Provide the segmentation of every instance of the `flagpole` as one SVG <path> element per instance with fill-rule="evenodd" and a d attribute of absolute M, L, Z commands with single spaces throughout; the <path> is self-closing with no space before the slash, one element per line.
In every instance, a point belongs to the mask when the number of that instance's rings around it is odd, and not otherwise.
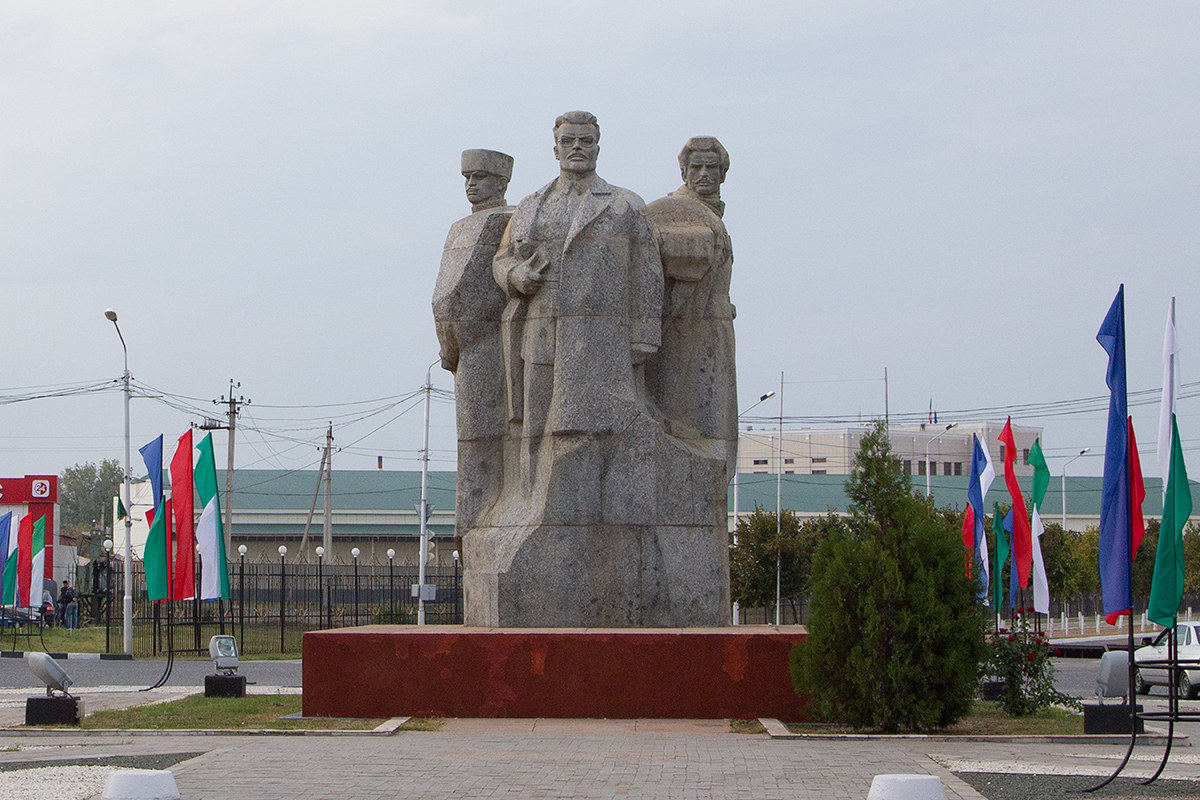
<path fill-rule="evenodd" d="M 132 655 L 132 622 L 133 608 L 132 585 L 132 545 L 131 461 L 130 409 L 131 389 L 131 375 L 128 365 L 128 351 L 118 324 L 118 314 L 112 309 L 107 309 L 104 313 L 106 318 L 114 324 L 123 348 L 124 360 L 123 385 L 124 403 L 124 491 L 126 512 L 125 519 L 124 569 L 123 624 L 123 642 L 125 654 Z"/>
<path fill-rule="evenodd" d="M 781 499 L 782 491 L 783 414 L 783 392 L 784 374 L 781 370 L 779 397 L 778 447 L 777 466 L 777 507 L 776 511 L 777 527 L 777 559 L 775 621 L 775 627 L 781 626 L 781 551 L 782 523 L 781 518 L 782 504 Z"/>

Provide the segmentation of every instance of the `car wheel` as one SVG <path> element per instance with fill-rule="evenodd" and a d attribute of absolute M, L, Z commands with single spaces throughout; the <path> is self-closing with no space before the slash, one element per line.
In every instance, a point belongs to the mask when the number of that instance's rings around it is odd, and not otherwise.
<path fill-rule="evenodd" d="M 1198 691 L 1200 693 L 1200 687 L 1193 686 L 1186 671 L 1181 671 L 1178 681 L 1178 688 L 1179 696 L 1184 699 L 1196 699 Z"/>
<path fill-rule="evenodd" d="M 1139 669 L 1135 669 L 1134 674 L 1134 688 L 1136 693 L 1140 695 L 1149 695 L 1151 688 L 1151 686 L 1145 682 Z"/>

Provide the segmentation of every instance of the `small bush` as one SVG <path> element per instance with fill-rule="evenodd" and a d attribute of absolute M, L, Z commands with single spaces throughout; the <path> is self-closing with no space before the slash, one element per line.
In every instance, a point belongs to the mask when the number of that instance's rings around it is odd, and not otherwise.
<path fill-rule="evenodd" d="M 1041 632 L 1030 632 L 1022 619 L 1020 629 L 1013 631 L 1001 629 L 988 636 L 989 656 L 985 672 L 1004 683 L 1000 704 L 1009 716 L 1025 716 L 1055 704 L 1081 709 L 1079 701 L 1054 689 L 1054 668 L 1051 658 L 1055 651 Z"/>

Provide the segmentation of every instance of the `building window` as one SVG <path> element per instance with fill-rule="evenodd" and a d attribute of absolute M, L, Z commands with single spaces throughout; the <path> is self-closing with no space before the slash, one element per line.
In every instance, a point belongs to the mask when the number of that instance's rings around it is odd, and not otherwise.
<path fill-rule="evenodd" d="M 1029 464 L 1030 450 L 1029 448 L 1023 448 L 1023 464 L 1027 465 Z"/>
<path fill-rule="evenodd" d="M 795 471 L 793 470 L 786 470 L 785 469 L 784 474 L 794 474 Z"/>
<path fill-rule="evenodd" d="M 1002 464 L 1005 460 L 1006 456 L 1006 446 L 1003 442 L 1000 445 L 1000 460 Z"/>
<path fill-rule="evenodd" d="M 827 463 L 827 457 L 812 457 L 812 463 Z"/>
<path fill-rule="evenodd" d="M 962 462 L 954 462 L 954 476 L 962 476 Z"/>
<path fill-rule="evenodd" d="M 769 474 L 765 471 L 760 471 L 756 470 L 753 474 Z"/>
<path fill-rule="evenodd" d="M 918 475 L 922 475 L 922 476 L 926 474 L 926 462 L 923 458 L 922 460 L 918 461 Z"/>
<path fill-rule="evenodd" d="M 828 473 L 825 469 L 815 469 L 813 470 L 812 470 L 811 474 L 818 475 L 823 475 Z"/>
<path fill-rule="evenodd" d="M 764 466 L 768 464 L 768 459 L 753 459 L 753 465 L 756 466 L 764 465 Z"/>
<path fill-rule="evenodd" d="M 952 474 L 952 466 L 951 462 L 943 462 L 943 466 L 942 473 L 944 476 L 948 476 Z"/>
<path fill-rule="evenodd" d="M 785 464 L 794 464 L 794 458 L 785 458 L 784 461 Z"/>
<path fill-rule="evenodd" d="M 912 461 L 907 459 L 903 461 L 902 473 L 910 475 L 912 474 Z"/>

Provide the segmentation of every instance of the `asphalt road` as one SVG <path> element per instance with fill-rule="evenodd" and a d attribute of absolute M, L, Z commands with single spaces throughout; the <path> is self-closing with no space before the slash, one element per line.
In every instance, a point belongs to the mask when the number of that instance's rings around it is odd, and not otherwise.
<path fill-rule="evenodd" d="M 68 659 L 60 662 L 77 687 L 126 686 L 148 687 L 158 681 L 167 666 L 165 660 L 143 659 L 124 661 Z M 250 683 L 273 686 L 301 687 L 301 660 L 275 661 L 242 661 L 238 673 L 245 675 Z M 189 661 L 175 661 L 167 686 L 203 686 L 205 675 L 214 674 L 215 670 L 211 661 Z M 41 683 L 31 672 L 23 659 L 0 658 L 0 688 L 42 687 Z"/>

